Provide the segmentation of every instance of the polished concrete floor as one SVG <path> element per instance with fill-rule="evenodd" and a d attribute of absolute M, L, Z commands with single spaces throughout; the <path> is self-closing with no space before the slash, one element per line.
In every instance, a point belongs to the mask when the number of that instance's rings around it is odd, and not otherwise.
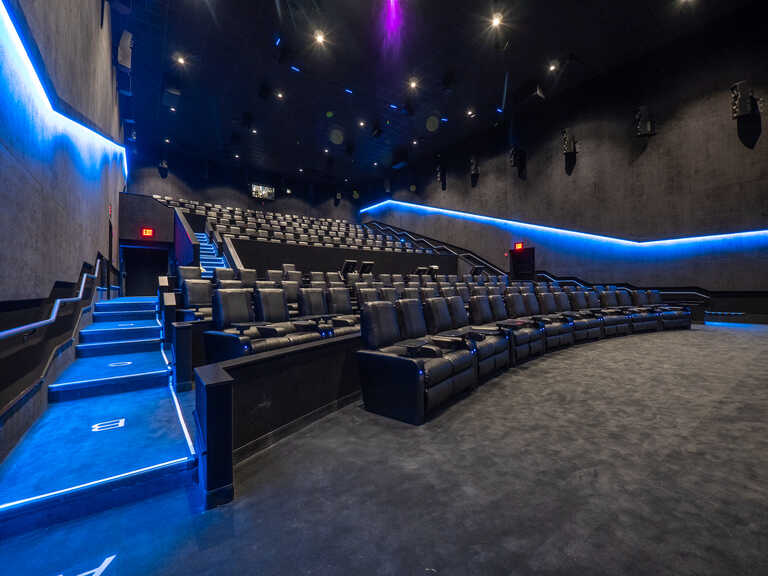
<path fill-rule="evenodd" d="M 181 490 L 0 542 L 0 564 L 7 573 L 74 576 L 103 566 L 103 574 L 202 574 L 563 575 L 768 575 L 768 327 L 697 326 L 691 331 L 640 335 L 579 346 L 545 356 L 498 377 L 419 428 L 375 416 L 352 404 L 242 464 L 236 471 L 236 501 L 204 514 L 196 510 L 193 492 Z"/>

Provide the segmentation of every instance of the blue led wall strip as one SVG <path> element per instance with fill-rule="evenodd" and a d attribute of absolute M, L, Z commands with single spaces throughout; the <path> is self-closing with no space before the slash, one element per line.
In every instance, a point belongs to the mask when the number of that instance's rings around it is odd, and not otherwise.
<path fill-rule="evenodd" d="M 16 27 L 5 5 L 5 0 L 0 0 L 0 43 L 9 47 L 18 60 L 24 72 L 24 77 L 18 80 L 26 84 L 37 106 L 43 111 L 47 121 L 51 126 L 56 126 L 76 143 L 79 139 L 88 139 L 90 144 L 101 145 L 108 153 L 117 153 L 121 155 L 124 175 L 127 180 L 128 172 L 127 160 L 125 148 L 95 131 L 64 115 L 54 109 L 26 50 Z"/>
<path fill-rule="evenodd" d="M 516 226 L 529 229 L 533 231 L 542 231 L 625 246 L 640 247 L 650 247 L 667 245 L 688 244 L 732 239 L 762 237 L 768 238 L 768 229 L 713 235 L 669 239 L 639 242 L 618 238 L 587 233 L 539 225 L 441 208 L 393 200 L 386 200 L 360 210 L 361 214 L 368 213 L 381 208 L 401 208 L 431 214 L 470 220 L 498 226 Z"/>

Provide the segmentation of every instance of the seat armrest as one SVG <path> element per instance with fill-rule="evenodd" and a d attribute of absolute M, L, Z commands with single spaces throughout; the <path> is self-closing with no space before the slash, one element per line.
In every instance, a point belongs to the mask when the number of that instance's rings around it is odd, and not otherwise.
<path fill-rule="evenodd" d="M 430 342 L 426 340 L 411 342 L 403 345 L 407 353 L 407 356 L 411 358 L 434 358 L 442 356 L 440 350 L 429 347 Z"/>
<path fill-rule="evenodd" d="M 432 343 L 443 349 L 453 350 L 466 349 L 467 345 L 465 338 L 455 337 L 450 337 L 441 335 L 431 336 Z"/>
<path fill-rule="evenodd" d="M 295 327 L 297 331 L 304 332 L 310 332 L 319 330 L 319 324 L 317 320 L 308 320 L 300 318 L 300 319 L 291 320 L 291 324 Z"/>
<path fill-rule="evenodd" d="M 370 411 L 416 425 L 423 424 L 425 417 L 425 409 L 423 367 L 417 360 L 393 354 L 364 350 L 356 352 L 358 362 L 363 400 L 366 408 Z"/>
<path fill-rule="evenodd" d="M 349 327 L 356 326 L 357 322 L 350 318 L 333 318 L 332 321 L 333 325 L 337 327 Z"/>
<path fill-rule="evenodd" d="M 232 323 L 230 328 L 236 329 L 242 336 L 242 333 L 251 328 L 265 326 L 268 324 L 265 322 L 253 322 L 251 323 Z"/>

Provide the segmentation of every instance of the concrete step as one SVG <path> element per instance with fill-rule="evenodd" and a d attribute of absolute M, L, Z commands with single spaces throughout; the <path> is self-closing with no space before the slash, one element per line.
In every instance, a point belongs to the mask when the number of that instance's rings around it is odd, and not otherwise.
<path fill-rule="evenodd" d="M 139 352 L 150 352 L 157 351 L 162 342 L 159 337 L 136 340 L 120 340 L 103 342 L 85 343 L 78 344 L 76 347 L 76 354 L 77 358 L 84 358 L 98 356 L 121 354 L 129 354 Z"/>
<path fill-rule="evenodd" d="M 128 322 L 144 320 L 155 320 L 155 310 L 141 310 L 139 311 L 97 311 L 93 313 L 94 322 L 113 322 L 124 321 Z"/>

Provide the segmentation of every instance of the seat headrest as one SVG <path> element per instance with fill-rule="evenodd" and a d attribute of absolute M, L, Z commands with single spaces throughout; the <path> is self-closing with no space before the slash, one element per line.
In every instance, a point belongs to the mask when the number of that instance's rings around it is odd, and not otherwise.
<path fill-rule="evenodd" d="M 509 316 L 513 318 L 522 317 L 526 316 L 527 312 L 522 295 L 518 292 L 511 292 L 506 295 L 505 300 Z"/>
<path fill-rule="evenodd" d="M 335 314 L 352 314 L 352 306 L 349 291 L 346 287 L 332 287 L 327 290 L 328 300 L 329 312 Z"/>
<path fill-rule="evenodd" d="M 252 301 L 253 295 L 253 291 L 249 289 L 220 289 L 214 292 L 213 301 L 213 317 L 216 329 L 221 330 L 227 329 L 234 323 L 244 323 L 253 322 L 255 318 Z"/>
<path fill-rule="evenodd" d="M 536 294 L 532 292 L 526 292 L 522 294 L 522 295 L 528 315 L 537 315 L 541 314 L 541 310 L 539 304 Z"/>
<path fill-rule="evenodd" d="M 257 320 L 268 322 L 283 322 L 288 320 L 288 314 L 284 290 L 277 288 L 257 288 L 254 293 L 254 306 Z"/>
<path fill-rule="evenodd" d="M 476 325 L 487 324 L 494 320 L 488 296 L 471 296 L 469 304 L 471 324 Z"/>
<path fill-rule="evenodd" d="M 576 291 L 569 293 L 569 297 L 572 309 L 577 310 L 583 310 L 589 308 L 589 306 L 586 294 L 582 291 Z"/>
<path fill-rule="evenodd" d="M 418 299 L 401 299 L 396 302 L 396 309 L 397 309 L 401 335 L 405 338 L 414 338 L 423 337 L 427 332 L 421 301 Z"/>
<path fill-rule="evenodd" d="M 629 307 L 633 306 L 632 298 L 631 294 L 625 290 L 619 290 L 616 292 L 618 301 L 620 306 Z"/>
<path fill-rule="evenodd" d="M 363 341 L 366 347 L 370 349 L 376 349 L 391 345 L 401 339 L 397 320 L 397 316 L 394 305 L 389 302 L 377 301 L 375 302 L 367 302 L 362 305 L 361 314 L 361 332 Z"/>
<path fill-rule="evenodd" d="M 444 298 L 429 298 L 424 303 L 424 315 L 429 334 L 435 334 L 449 330 L 452 328 L 450 312 L 448 304 Z"/>
<path fill-rule="evenodd" d="M 183 285 L 183 291 L 185 306 L 189 307 L 196 306 L 206 307 L 212 305 L 212 283 L 207 280 L 203 280 L 187 279 Z"/>
<path fill-rule="evenodd" d="M 553 294 L 559 311 L 570 311 L 572 310 L 569 297 L 567 293 L 563 292 L 557 292 Z"/>
<path fill-rule="evenodd" d="M 612 291 L 599 291 L 600 301 L 603 306 L 609 308 L 619 306 L 618 300 L 616 292 Z"/>
<path fill-rule="evenodd" d="M 298 292 L 299 315 L 304 316 L 319 315 L 328 313 L 324 296 L 324 290 L 317 288 L 301 288 Z"/>
<path fill-rule="evenodd" d="M 541 312 L 544 314 L 554 314 L 559 311 L 555 301 L 554 295 L 549 292 L 539 292 L 537 296 L 538 296 Z"/>
<path fill-rule="evenodd" d="M 445 298 L 447 304 L 450 312 L 452 328 L 458 328 L 466 326 L 469 324 L 469 318 L 466 311 L 463 299 L 459 296 L 454 296 Z"/>
<path fill-rule="evenodd" d="M 508 315 L 505 304 L 504 299 L 501 295 L 490 295 L 488 298 L 493 318 L 493 320 L 497 321 L 506 320 L 508 317 Z"/>

